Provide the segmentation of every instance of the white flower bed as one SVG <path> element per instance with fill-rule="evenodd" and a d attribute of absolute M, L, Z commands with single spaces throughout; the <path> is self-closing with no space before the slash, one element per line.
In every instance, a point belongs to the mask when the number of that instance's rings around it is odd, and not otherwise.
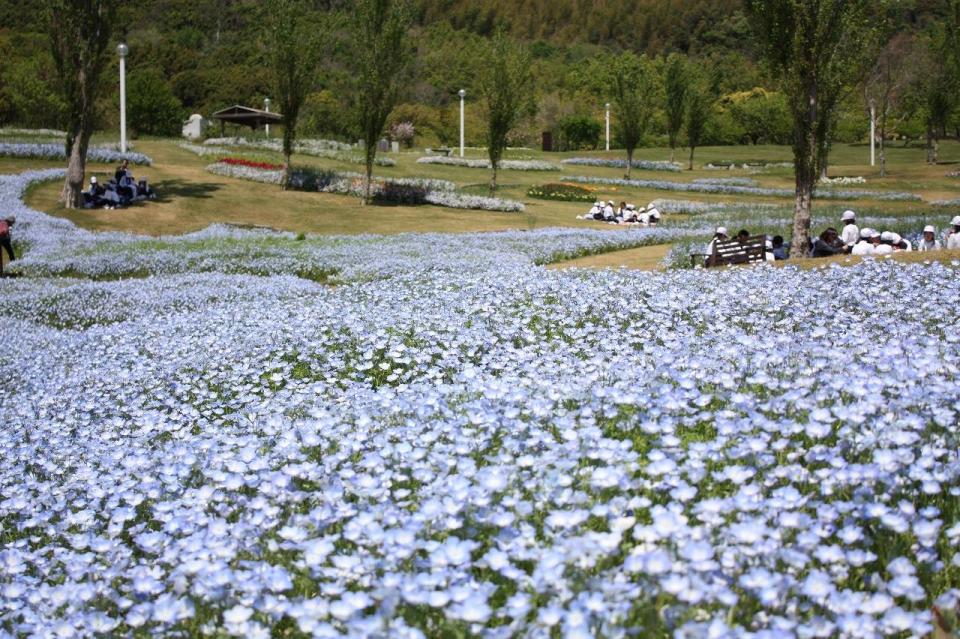
<path fill-rule="evenodd" d="M 867 181 L 863 176 L 849 176 L 847 177 L 840 177 L 832 178 L 826 177 L 819 180 L 819 184 L 832 185 L 852 185 L 865 184 Z"/>
<path fill-rule="evenodd" d="M 625 169 L 627 164 L 625 159 L 592 158 L 590 157 L 577 157 L 562 160 L 562 164 L 577 166 L 588 166 Z M 638 160 L 634 159 L 631 164 L 632 169 L 677 172 L 682 171 L 683 166 L 678 163 L 666 161 L 656 161 Z"/>
<path fill-rule="evenodd" d="M 794 197 L 795 193 L 790 189 L 781 189 L 723 184 L 692 182 L 688 183 L 659 180 L 621 179 L 590 176 L 574 176 L 565 178 L 566 181 L 581 183 L 675 191 L 774 197 Z M 819 189 L 815 196 L 822 199 L 854 200 L 859 199 L 875 199 L 885 201 L 921 201 L 921 196 L 912 193 L 891 191 L 842 190 L 827 190 Z"/>
<path fill-rule="evenodd" d="M 680 637 L 922 637 L 932 632 L 931 605 L 957 606 L 960 476 L 956 429 L 960 408 L 960 310 L 939 291 L 958 276 L 957 266 L 881 263 L 806 271 L 763 267 L 658 273 L 549 271 L 535 267 L 537 254 L 670 237 L 655 231 L 569 231 L 310 239 L 296 259 L 368 263 L 367 280 L 330 289 L 299 278 L 190 273 L 108 283 L 21 278 L 3 281 L 5 358 L 0 363 L 0 585 L 3 626 L 23 635 L 209 635 L 268 636 L 283 625 L 312 636 L 634 636 L 635 632 Z M 0 179 L 0 204 L 22 216 L 31 254 L 58 233 L 63 244 L 136 245 L 129 258 L 185 244 L 214 261 L 238 243 L 269 252 L 273 236 L 213 231 L 199 238 L 154 242 L 84 233 L 15 202 L 25 184 L 50 172 Z M 872 292 L 830 298 L 831 312 L 821 312 L 824 290 Z"/>
<path fill-rule="evenodd" d="M 67 160 L 64 144 L 16 143 L 8 143 L 0 142 L 0 157 L 9 157 L 54 160 Z M 125 159 L 134 164 L 141 165 L 152 165 L 152 159 L 144 154 L 132 152 L 122 153 L 110 146 L 93 146 L 88 148 L 87 160 L 91 162 L 112 163 L 121 161 Z"/>
<path fill-rule="evenodd" d="M 187 142 L 180 142 L 177 146 L 182 149 L 192 153 L 201 157 L 211 157 L 209 156 L 225 157 L 230 155 L 231 151 L 228 148 L 209 145 L 199 145 Z"/>
<path fill-rule="evenodd" d="M 472 168 L 491 169 L 491 164 L 488 159 L 465 158 L 440 156 L 425 156 L 417 159 L 418 164 L 446 165 Z M 506 170 L 529 171 L 560 171 L 561 167 L 552 163 L 533 160 L 501 160 L 500 169 Z"/>
<path fill-rule="evenodd" d="M 449 181 L 424 178 L 375 178 L 371 191 L 374 196 L 380 193 L 384 184 L 410 187 L 425 190 L 425 199 L 427 203 L 448 208 L 467 209 L 508 212 L 523 212 L 525 207 L 521 202 L 503 199 L 470 195 L 456 192 L 456 185 Z M 207 166 L 208 171 L 218 175 L 273 184 L 281 184 L 283 179 L 283 172 L 221 163 L 215 163 Z M 322 192 L 361 196 L 365 194 L 364 175 L 357 173 L 346 172 L 336 174 L 330 183 L 320 188 Z"/>
<path fill-rule="evenodd" d="M 365 164 L 365 159 L 362 153 L 357 153 L 351 145 L 331 140 L 321 140 L 305 139 L 295 141 L 294 148 L 295 153 L 356 164 Z M 204 141 L 204 145 L 210 146 L 250 148 L 282 153 L 282 140 L 274 139 L 261 139 L 229 138 L 211 138 Z M 396 165 L 396 161 L 391 158 L 379 156 L 373 161 L 376 166 L 390 167 Z"/>
<path fill-rule="evenodd" d="M 0 128 L 0 136 L 17 136 L 40 137 L 60 137 L 65 139 L 67 134 L 65 131 L 47 129 L 7 128 Z"/>

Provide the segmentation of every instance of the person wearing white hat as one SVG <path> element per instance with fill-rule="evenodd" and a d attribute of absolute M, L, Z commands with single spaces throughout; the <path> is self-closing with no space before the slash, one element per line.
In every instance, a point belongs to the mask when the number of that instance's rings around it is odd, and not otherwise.
<path fill-rule="evenodd" d="M 857 243 L 860 237 L 860 230 L 856 224 L 855 219 L 855 212 L 851 210 L 847 210 L 842 213 L 841 219 L 843 226 L 840 237 L 846 247 L 851 247 Z"/>
<path fill-rule="evenodd" d="M 645 214 L 647 217 L 647 221 L 649 225 L 653 226 L 657 225 L 660 221 L 661 217 L 661 213 L 656 207 L 651 205 L 647 209 Z"/>
<path fill-rule="evenodd" d="M 894 249 L 892 244 L 894 235 L 893 232 L 885 231 L 880 234 L 880 239 L 879 243 L 875 245 L 875 255 L 889 255 L 893 253 Z"/>
<path fill-rule="evenodd" d="M 89 187 L 88 191 L 82 193 L 85 208 L 95 208 L 101 206 L 103 203 L 103 196 L 105 193 L 105 189 L 99 184 L 97 178 L 94 174 L 90 179 Z"/>
<path fill-rule="evenodd" d="M 936 231 L 935 227 L 931 225 L 924 226 L 922 238 L 917 246 L 917 250 L 922 252 L 936 250 L 940 250 L 942 247 L 940 241 L 936 237 Z"/>
<path fill-rule="evenodd" d="M 900 235 L 895 232 L 891 232 L 890 237 L 891 245 L 894 249 L 895 252 L 906 251 L 912 251 L 912 245 Z"/>
<path fill-rule="evenodd" d="M 598 201 L 594 203 L 588 213 L 580 218 L 578 215 L 578 219 L 593 220 L 598 219 L 602 219 L 603 211 L 603 203 Z"/>
<path fill-rule="evenodd" d="M 858 256 L 875 255 L 875 249 L 873 239 L 876 234 L 871 228 L 865 228 L 860 231 L 860 239 L 853 247 L 851 251 L 852 255 Z"/>
<path fill-rule="evenodd" d="M 950 223 L 952 228 L 946 239 L 946 249 L 960 249 L 960 216 L 955 216 Z"/>
<path fill-rule="evenodd" d="M 721 226 L 716 228 L 715 234 L 706 247 L 705 254 L 712 256 L 714 250 L 714 246 L 719 242 L 726 241 L 729 239 L 726 227 Z"/>

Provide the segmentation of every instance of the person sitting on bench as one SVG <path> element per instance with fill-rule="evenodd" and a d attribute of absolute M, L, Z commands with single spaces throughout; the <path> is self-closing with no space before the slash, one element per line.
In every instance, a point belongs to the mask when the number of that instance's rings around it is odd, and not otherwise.
<path fill-rule="evenodd" d="M 714 237 L 711 240 L 706 247 L 705 255 L 713 255 L 714 247 L 718 241 L 720 242 L 728 240 L 727 229 L 722 226 L 716 229 Z"/>
<path fill-rule="evenodd" d="M 772 251 L 775 261 L 784 260 L 788 259 L 788 255 L 784 243 L 784 239 L 781 235 L 777 235 L 772 238 L 771 246 L 772 244 Z"/>

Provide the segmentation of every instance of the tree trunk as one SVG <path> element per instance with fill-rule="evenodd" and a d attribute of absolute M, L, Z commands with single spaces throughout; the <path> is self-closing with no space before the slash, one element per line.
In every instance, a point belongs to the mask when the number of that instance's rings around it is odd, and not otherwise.
<path fill-rule="evenodd" d="M 688 170 L 692 171 L 694 167 L 694 160 L 695 146 L 691 144 L 690 146 L 689 163 Z"/>
<path fill-rule="evenodd" d="M 634 149 L 629 147 L 627 150 L 627 160 L 626 173 L 625 177 L 629 180 L 631 178 L 632 160 Z"/>
<path fill-rule="evenodd" d="M 670 161 L 671 163 L 675 162 L 675 144 L 671 142 L 671 152 Z"/>
<path fill-rule="evenodd" d="M 60 199 L 66 209 L 82 208 L 82 193 L 85 175 L 85 167 L 89 135 L 81 132 L 73 137 L 73 141 L 70 145 L 70 154 L 68 160 L 67 174 Z"/>
<path fill-rule="evenodd" d="M 880 175 L 881 178 L 886 177 L 885 156 L 885 133 L 882 129 L 879 139 L 879 153 Z"/>
<path fill-rule="evenodd" d="M 366 171 L 364 187 L 364 195 L 362 199 L 362 205 L 366 205 L 370 203 L 371 199 L 372 185 L 372 177 L 374 157 L 369 144 L 368 145 L 366 155 Z"/>
<path fill-rule="evenodd" d="M 934 155 L 933 150 L 933 132 L 932 127 L 928 125 L 926 133 L 926 160 L 927 164 L 932 164 Z"/>
<path fill-rule="evenodd" d="M 497 178 L 498 162 L 491 161 L 491 177 L 489 187 L 491 195 L 493 195 L 497 188 Z"/>
<path fill-rule="evenodd" d="M 796 192 L 792 243 L 790 251 L 791 257 L 807 257 L 811 254 L 810 239 L 810 231 L 813 191 L 812 179 L 801 186 L 799 176 Z"/>
<path fill-rule="evenodd" d="M 292 173 L 291 168 L 291 154 L 288 152 L 284 152 L 284 174 L 282 186 L 283 191 L 289 188 Z"/>

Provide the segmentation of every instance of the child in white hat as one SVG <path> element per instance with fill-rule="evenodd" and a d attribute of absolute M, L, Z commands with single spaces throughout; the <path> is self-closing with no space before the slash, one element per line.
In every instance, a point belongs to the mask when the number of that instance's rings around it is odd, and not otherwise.
<path fill-rule="evenodd" d="M 843 227 L 840 237 L 846 247 L 851 247 L 857 243 L 860 238 L 860 230 L 855 221 L 855 212 L 851 210 L 845 210 L 841 217 Z"/>
<path fill-rule="evenodd" d="M 946 239 L 946 249 L 960 249 L 960 216 L 955 216 L 950 223 L 952 228 Z"/>
<path fill-rule="evenodd" d="M 936 231 L 935 227 L 931 225 L 926 225 L 923 230 L 922 238 L 918 244 L 917 249 L 919 251 L 927 251 L 938 250 L 942 249 L 940 241 L 936 237 Z"/>

